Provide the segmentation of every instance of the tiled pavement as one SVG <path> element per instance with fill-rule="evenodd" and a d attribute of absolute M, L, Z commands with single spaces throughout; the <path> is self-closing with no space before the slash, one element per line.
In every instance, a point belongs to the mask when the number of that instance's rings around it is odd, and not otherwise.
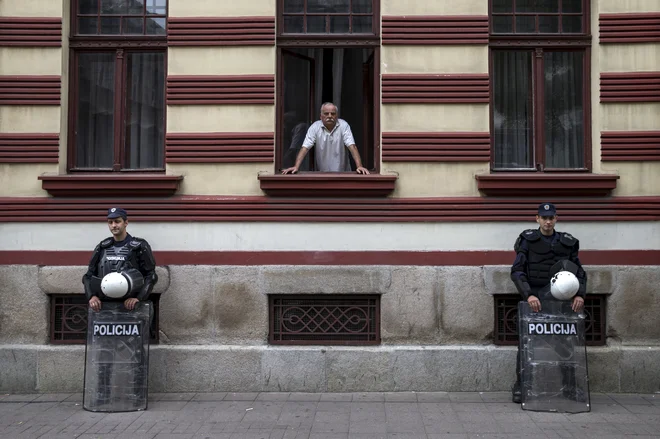
<path fill-rule="evenodd" d="M 150 395 L 148 411 L 108 414 L 86 412 L 81 407 L 81 395 L 69 394 L 0 395 L 0 438 L 153 439 L 380 439 L 501 438 L 571 438 L 575 437 L 614 438 L 660 438 L 660 395 L 622 394 L 592 394 L 592 412 L 573 415 L 524 411 L 518 405 L 511 403 L 509 393 L 485 393 L 404 392 L 396 393 L 170 393 Z"/>

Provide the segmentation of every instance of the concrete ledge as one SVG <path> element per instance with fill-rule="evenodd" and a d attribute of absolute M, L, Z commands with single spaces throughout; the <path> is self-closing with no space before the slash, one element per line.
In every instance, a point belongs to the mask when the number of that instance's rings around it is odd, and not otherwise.
<path fill-rule="evenodd" d="M 448 346 L 310 347 L 237 346 L 158 345 L 150 348 L 150 392 L 250 392 L 269 391 L 332 392 L 409 391 L 508 391 L 514 379 L 516 351 L 514 347 L 480 346 Z M 0 392 L 82 392 L 85 346 L 4 345 L 0 349 Z M 652 393 L 660 390 L 656 368 L 660 361 L 660 347 L 618 346 L 588 348 L 591 392 L 631 392 Z"/>

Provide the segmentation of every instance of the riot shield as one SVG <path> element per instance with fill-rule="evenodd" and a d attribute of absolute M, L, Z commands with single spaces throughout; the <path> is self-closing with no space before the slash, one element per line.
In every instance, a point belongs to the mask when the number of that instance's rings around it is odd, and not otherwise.
<path fill-rule="evenodd" d="M 518 306 L 519 326 L 522 408 L 526 410 L 575 413 L 590 411 L 590 402 L 588 382 L 586 349 L 584 333 L 585 325 L 585 316 L 572 311 L 570 301 L 542 301 L 542 310 L 537 313 L 533 312 L 528 303 L 521 301 Z"/>
<path fill-rule="evenodd" d="M 151 302 L 147 301 L 138 303 L 133 311 L 126 310 L 121 302 L 103 302 L 101 311 L 95 312 L 90 308 L 88 312 L 88 322 L 83 399 L 83 409 L 95 412 L 120 412 L 146 410 L 148 395 L 148 365 L 150 320 L 153 312 Z"/>

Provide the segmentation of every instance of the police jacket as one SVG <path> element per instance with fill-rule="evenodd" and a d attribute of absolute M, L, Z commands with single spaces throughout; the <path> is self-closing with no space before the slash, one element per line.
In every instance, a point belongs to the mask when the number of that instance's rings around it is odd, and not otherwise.
<path fill-rule="evenodd" d="M 105 301 L 113 300 L 105 296 L 98 286 L 100 280 L 108 273 L 117 271 L 121 272 L 132 269 L 138 270 L 144 278 L 144 283 L 140 290 L 129 294 L 121 300 L 131 297 L 141 300 L 145 300 L 151 292 L 158 279 L 155 270 L 156 266 L 152 251 L 147 241 L 127 234 L 127 238 L 119 242 L 115 241 L 113 237 L 106 238 L 97 245 L 82 280 L 88 300 L 95 296 Z"/>
<path fill-rule="evenodd" d="M 516 253 L 516 259 L 511 269 L 511 278 L 519 292 L 525 299 L 539 289 L 549 284 L 550 280 L 550 269 L 557 262 L 567 260 L 572 262 L 578 266 L 576 275 L 580 285 L 577 295 L 584 298 L 586 294 L 586 284 L 587 276 L 578 258 L 579 242 L 576 238 L 567 233 L 557 231 L 550 237 L 543 236 L 539 229 L 530 229 L 522 232 L 517 239 L 514 246 Z"/>

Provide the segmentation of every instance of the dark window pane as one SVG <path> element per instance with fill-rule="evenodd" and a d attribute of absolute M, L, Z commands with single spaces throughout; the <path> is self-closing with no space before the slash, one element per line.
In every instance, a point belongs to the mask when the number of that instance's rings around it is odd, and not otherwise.
<path fill-rule="evenodd" d="M 147 14 L 156 15 L 167 15 L 167 0 L 147 0 Z"/>
<path fill-rule="evenodd" d="M 493 33 L 513 33 L 513 16 L 493 16 L 492 19 Z"/>
<path fill-rule="evenodd" d="M 497 13 L 502 13 L 513 12 L 513 0 L 492 0 L 492 12 Z"/>
<path fill-rule="evenodd" d="M 143 27 L 144 19 L 141 17 L 127 17 L 122 19 L 122 34 L 143 34 L 144 32 Z"/>
<path fill-rule="evenodd" d="M 544 124 L 546 168 L 584 168 L 584 132 L 583 87 L 584 81 L 583 52 L 544 52 L 544 61 L 545 95 Z"/>
<path fill-rule="evenodd" d="M 75 131 L 76 145 L 76 167 L 112 168 L 114 153 L 114 113 L 115 57 L 114 53 L 79 53 L 78 58 L 78 74 L 76 111 L 77 115 Z"/>
<path fill-rule="evenodd" d="M 304 12 L 304 0 L 284 0 L 284 12 L 287 13 L 300 13 Z"/>
<path fill-rule="evenodd" d="M 145 0 L 127 0 L 126 3 L 126 10 L 128 14 L 135 15 L 135 14 L 144 15 L 145 11 Z"/>
<path fill-rule="evenodd" d="M 298 153 L 302 147 L 309 124 L 313 117 L 310 108 L 312 89 L 312 66 L 313 60 L 301 56 L 297 56 L 286 51 L 282 54 L 283 78 L 283 90 L 282 101 L 284 111 L 283 115 L 282 146 L 282 167 L 287 168 L 293 166 Z M 300 171 L 309 171 L 309 153 L 301 164 Z"/>
<path fill-rule="evenodd" d="M 80 17 L 78 20 L 78 33 L 83 35 L 88 34 L 97 34 L 98 30 L 97 28 L 98 22 L 98 17 Z"/>
<path fill-rule="evenodd" d="M 533 168 L 533 146 L 532 119 L 533 115 L 532 104 L 532 53 L 525 51 L 493 51 L 493 70 L 492 74 L 494 99 L 493 114 L 494 140 L 494 169 L 528 169 Z"/>
<path fill-rule="evenodd" d="M 562 18 L 562 33 L 583 33 L 582 22 L 582 16 L 568 16 L 564 15 Z"/>
<path fill-rule="evenodd" d="M 163 168 L 165 93 L 165 68 L 164 53 L 129 53 L 127 57 L 127 69 L 126 136 L 126 165 L 129 169 L 152 168 Z"/>
<path fill-rule="evenodd" d="M 515 20 L 516 30 L 515 28 L 516 33 L 536 33 L 536 23 L 535 25 L 536 17 L 534 16 L 516 16 Z"/>
<path fill-rule="evenodd" d="M 539 16 L 539 33 L 559 33 L 559 16 Z"/>
<path fill-rule="evenodd" d="M 98 0 L 78 0 L 78 14 L 98 14 Z"/>
<path fill-rule="evenodd" d="M 372 20 L 372 16 L 352 16 L 352 33 L 373 33 Z"/>
<path fill-rule="evenodd" d="M 371 13 L 373 12 L 372 7 L 372 0 L 352 0 L 352 12 L 355 13 Z"/>
<path fill-rule="evenodd" d="M 349 0 L 307 0 L 307 12 L 312 13 L 339 13 L 343 12 L 348 13 L 349 11 Z"/>
<path fill-rule="evenodd" d="M 100 0 L 101 8 L 101 14 L 124 14 L 128 13 L 129 4 L 129 0 Z"/>
<path fill-rule="evenodd" d="M 166 35 L 166 18 L 147 18 L 146 23 L 146 35 Z"/>
<path fill-rule="evenodd" d="M 515 7 L 517 13 L 559 13 L 559 0 L 516 0 Z"/>
<path fill-rule="evenodd" d="M 120 17 L 102 17 L 100 18 L 101 22 L 101 34 L 108 35 L 114 35 L 120 33 Z"/>
<path fill-rule="evenodd" d="M 583 0 L 562 0 L 562 12 L 567 13 L 581 13 L 582 11 L 582 6 Z"/>
<path fill-rule="evenodd" d="M 283 33 L 303 33 L 303 16 L 284 16 L 283 22 L 284 20 Z"/>
<path fill-rule="evenodd" d="M 326 16 L 307 16 L 307 33 L 326 33 Z"/>
<path fill-rule="evenodd" d="M 330 33 L 349 33 L 349 16 L 330 16 Z"/>

